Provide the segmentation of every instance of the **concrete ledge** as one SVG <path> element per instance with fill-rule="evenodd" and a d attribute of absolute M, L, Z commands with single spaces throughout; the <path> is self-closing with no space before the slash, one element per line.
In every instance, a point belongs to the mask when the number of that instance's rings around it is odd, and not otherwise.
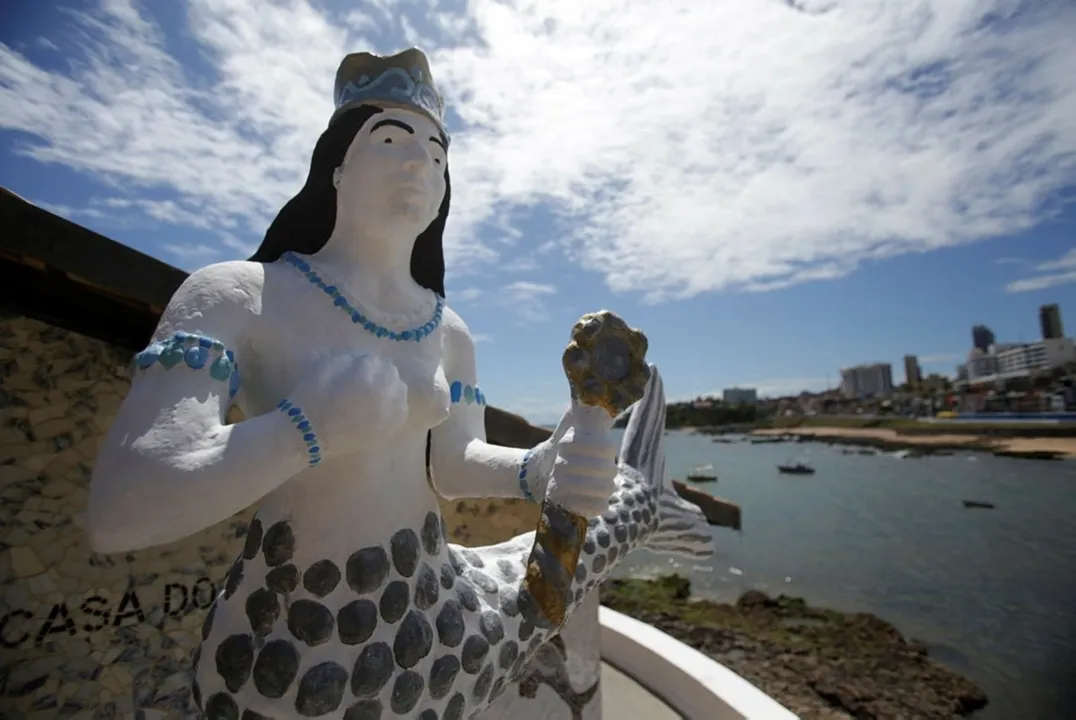
<path fill-rule="evenodd" d="M 719 663 L 656 628 L 602 606 L 599 613 L 603 659 L 633 679 L 688 720 L 799 720 L 797 716 L 747 681 Z"/>

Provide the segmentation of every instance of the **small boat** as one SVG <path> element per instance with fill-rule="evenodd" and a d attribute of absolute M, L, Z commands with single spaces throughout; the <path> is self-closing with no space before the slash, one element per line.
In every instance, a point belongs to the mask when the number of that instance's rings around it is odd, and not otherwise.
<path fill-rule="evenodd" d="M 690 482 L 694 482 L 698 483 L 705 482 L 716 482 L 718 479 L 716 475 L 700 474 L 689 474 L 686 479 Z"/>
<path fill-rule="evenodd" d="M 984 501 L 964 500 L 963 504 L 966 509 L 994 509 L 996 504 Z"/>
<path fill-rule="evenodd" d="M 798 463 L 794 464 L 777 465 L 779 472 L 787 474 L 813 474 L 815 469 L 803 463 Z"/>

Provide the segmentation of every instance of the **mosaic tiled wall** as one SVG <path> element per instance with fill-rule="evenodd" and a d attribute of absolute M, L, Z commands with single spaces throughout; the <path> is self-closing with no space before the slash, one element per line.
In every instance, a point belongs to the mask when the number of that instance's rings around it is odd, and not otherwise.
<path fill-rule="evenodd" d="M 190 717 L 190 660 L 204 615 L 243 541 L 248 515 L 243 513 L 189 538 L 167 546 L 124 555 L 102 556 L 90 553 L 82 527 L 88 483 L 99 440 L 104 435 L 128 387 L 126 366 L 130 355 L 97 341 L 22 317 L 0 317 L 0 671 L 0 718 L 126 718 Z M 600 711 L 597 684 L 596 604 L 564 632 L 565 642 L 514 692 L 506 692 L 487 716 L 525 718 L 598 718 Z M 535 527 L 537 515 L 533 506 L 511 501 L 463 501 L 442 504 L 456 541 L 473 545 L 496 541 Z"/>

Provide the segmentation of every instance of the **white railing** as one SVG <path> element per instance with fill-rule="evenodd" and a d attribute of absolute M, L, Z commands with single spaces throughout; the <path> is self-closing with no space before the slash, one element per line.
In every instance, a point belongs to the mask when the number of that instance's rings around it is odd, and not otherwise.
<path fill-rule="evenodd" d="M 601 607 L 599 615 L 601 627 L 602 659 L 618 669 L 663 701 L 687 720 L 799 720 L 797 716 L 751 683 L 712 659 L 658 629 L 605 607 Z"/>

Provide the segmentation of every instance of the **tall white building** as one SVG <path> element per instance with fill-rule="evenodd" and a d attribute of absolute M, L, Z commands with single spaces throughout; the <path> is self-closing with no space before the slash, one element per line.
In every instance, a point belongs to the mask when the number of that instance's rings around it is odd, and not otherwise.
<path fill-rule="evenodd" d="M 847 397 L 857 398 L 878 397 L 887 397 L 893 393 L 892 366 L 888 363 L 875 363 L 841 369 L 841 391 Z"/>
<path fill-rule="evenodd" d="M 753 388 L 728 388 L 723 390 L 723 399 L 724 403 L 732 405 L 742 404 L 745 405 L 753 405 L 757 403 L 758 399 L 757 389 Z"/>
<path fill-rule="evenodd" d="M 996 353 L 998 370 L 1001 375 L 1047 371 L 1062 366 L 1067 363 L 1076 361 L 1076 348 L 1071 338 L 1049 338 L 1042 340 L 1002 350 Z"/>
<path fill-rule="evenodd" d="M 965 366 L 967 380 L 972 383 L 981 382 L 990 382 L 1010 377 L 1046 372 L 1076 361 L 1076 347 L 1072 338 L 1049 338 L 1031 343 L 996 343 L 991 345 L 986 353 L 973 348 Z"/>
<path fill-rule="evenodd" d="M 992 377 L 998 373 L 998 357 L 992 351 L 995 346 L 991 346 L 991 352 L 985 353 L 976 348 L 970 352 L 966 366 L 967 372 L 967 378 L 972 381 L 987 377 Z"/>

